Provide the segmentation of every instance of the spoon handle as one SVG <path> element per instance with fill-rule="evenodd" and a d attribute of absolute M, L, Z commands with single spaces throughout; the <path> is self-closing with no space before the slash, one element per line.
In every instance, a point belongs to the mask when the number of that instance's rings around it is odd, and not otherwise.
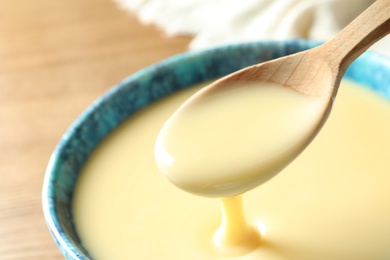
<path fill-rule="evenodd" d="M 344 72 L 351 63 L 372 45 L 390 32 L 390 0 L 377 0 L 367 9 L 332 39 L 321 46 L 322 52 L 329 56 L 327 57 L 327 61 L 338 67 L 341 72 Z"/>

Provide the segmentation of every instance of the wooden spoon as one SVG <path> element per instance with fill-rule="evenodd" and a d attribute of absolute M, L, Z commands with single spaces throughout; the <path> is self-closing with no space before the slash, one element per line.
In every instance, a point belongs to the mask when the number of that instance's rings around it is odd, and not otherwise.
<path fill-rule="evenodd" d="M 330 41 L 315 48 L 288 56 L 249 67 L 227 76 L 207 86 L 186 101 L 165 124 L 156 141 L 155 154 L 157 165 L 167 178 L 179 187 L 195 194 L 212 197 L 228 197 L 240 194 L 264 182 L 276 174 L 293 160 L 310 142 L 318 132 L 326 120 L 343 75 L 348 66 L 370 46 L 390 32 L 390 0 L 378 0 Z M 238 99 L 237 92 L 227 95 L 225 90 L 234 91 L 250 84 L 250 90 L 262 91 L 266 85 L 272 85 L 269 89 L 281 89 L 289 91 L 300 100 L 323 100 L 311 106 L 301 106 L 301 101 L 293 103 L 288 99 L 281 100 L 279 94 L 270 98 L 256 92 Z M 223 96 L 224 107 L 216 109 L 215 96 Z M 271 100 L 270 104 L 265 109 L 257 110 L 261 102 L 265 103 Z M 299 110 L 295 109 L 296 104 L 300 105 Z M 225 112 L 231 108 L 233 112 Z M 217 146 L 216 150 L 210 149 Z M 205 123 L 205 117 L 209 120 Z"/>

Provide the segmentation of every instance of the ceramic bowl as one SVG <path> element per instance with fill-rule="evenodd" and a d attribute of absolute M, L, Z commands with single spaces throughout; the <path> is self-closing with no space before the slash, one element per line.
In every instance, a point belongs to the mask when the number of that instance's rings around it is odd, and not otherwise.
<path fill-rule="evenodd" d="M 180 89 L 230 73 L 247 66 L 304 50 L 313 47 L 319 43 L 303 40 L 293 40 L 280 42 L 274 41 L 246 43 L 226 46 L 200 51 L 186 53 L 176 56 L 144 69 L 130 76 L 109 91 L 89 107 L 74 123 L 64 135 L 53 153 L 47 168 L 43 190 L 43 209 L 46 221 L 50 231 L 59 248 L 67 259 L 91 259 L 87 251 L 82 245 L 75 229 L 72 217 L 72 194 L 79 171 L 97 144 L 112 130 L 125 119 L 129 117 L 139 109 Z M 344 76 L 373 90 L 390 99 L 390 60 L 372 53 L 366 53 L 353 63 Z"/>

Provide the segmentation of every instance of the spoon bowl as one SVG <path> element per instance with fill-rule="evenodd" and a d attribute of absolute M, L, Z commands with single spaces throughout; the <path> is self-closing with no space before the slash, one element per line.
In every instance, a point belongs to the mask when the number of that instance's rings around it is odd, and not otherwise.
<path fill-rule="evenodd" d="M 328 117 L 341 80 L 348 66 L 374 43 L 390 32 L 390 0 L 378 0 L 331 40 L 315 48 L 289 56 L 248 67 L 218 80 L 198 92 L 186 101 L 172 116 L 163 127 L 157 139 L 155 147 L 155 158 L 160 171 L 174 184 L 185 191 L 208 197 L 229 197 L 238 195 L 251 189 L 266 181 L 278 173 L 300 154 L 317 134 Z M 228 110 L 235 117 L 224 120 L 224 115 Z M 264 113 L 257 113 L 258 107 Z"/>

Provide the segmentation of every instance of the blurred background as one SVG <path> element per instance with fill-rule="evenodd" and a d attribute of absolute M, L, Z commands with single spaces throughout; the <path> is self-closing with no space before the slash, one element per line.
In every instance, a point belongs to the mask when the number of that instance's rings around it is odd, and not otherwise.
<path fill-rule="evenodd" d="M 41 189 L 46 166 L 51 154 L 62 135 L 78 115 L 94 100 L 131 73 L 167 57 L 187 50 L 189 38 L 181 37 L 166 37 L 157 27 L 140 25 L 136 17 L 122 10 L 112 0 L 0 0 L 0 193 L 0 260 L 25 259 L 64 259 L 55 245 L 45 224 L 41 208 Z"/>

